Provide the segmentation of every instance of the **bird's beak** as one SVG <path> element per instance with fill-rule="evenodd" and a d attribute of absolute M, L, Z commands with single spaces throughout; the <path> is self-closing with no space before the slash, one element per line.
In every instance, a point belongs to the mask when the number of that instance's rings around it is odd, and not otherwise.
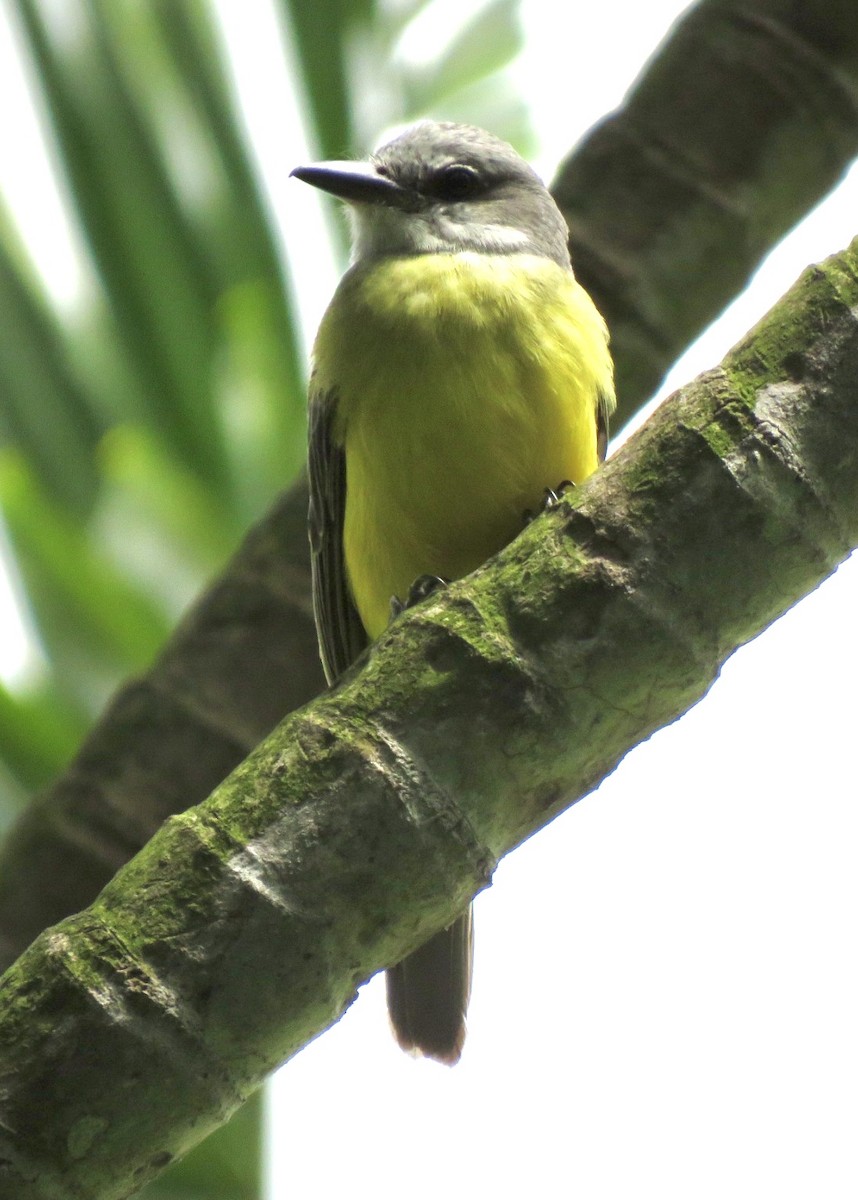
<path fill-rule="evenodd" d="M 406 207 L 410 200 L 410 193 L 392 180 L 379 174 L 375 165 L 368 162 L 332 161 L 293 168 L 290 175 L 349 203 L 381 205 L 393 207 Z"/>

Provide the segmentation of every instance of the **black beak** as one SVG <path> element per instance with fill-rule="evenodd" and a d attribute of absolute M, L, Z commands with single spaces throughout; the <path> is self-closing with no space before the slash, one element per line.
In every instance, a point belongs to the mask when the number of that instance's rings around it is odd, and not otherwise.
<path fill-rule="evenodd" d="M 349 203 L 384 205 L 392 207 L 406 207 L 411 199 L 410 193 L 392 180 L 379 174 L 375 164 L 365 162 L 335 161 L 295 167 L 290 175 Z"/>

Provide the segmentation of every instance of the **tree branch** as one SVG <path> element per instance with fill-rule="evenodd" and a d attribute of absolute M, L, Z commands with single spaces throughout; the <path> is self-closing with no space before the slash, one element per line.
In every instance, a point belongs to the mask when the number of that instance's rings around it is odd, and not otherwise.
<path fill-rule="evenodd" d="M 621 108 L 596 127 L 560 170 L 553 191 L 571 229 L 575 271 L 607 320 L 617 361 L 618 419 L 621 426 L 653 391 L 681 352 L 745 286 L 771 247 L 838 182 L 858 151 L 858 27 L 853 4 L 840 0 L 740 0 L 705 0 L 690 9 L 648 65 Z"/>
<path fill-rule="evenodd" d="M 829 189 L 858 150 L 858 27 L 851 4 L 819 0 L 748 0 L 740 6 L 706 0 L 692 10 L 643 75 L 623 107 L 593 132 L 564 168 L 554 189 L 573 230 L 576 270 L 611 325 L 622 412 L 627 416 L 642 404 L 674 358 L 735 293 L 780 235 Z M 0 854 L 0 966 L 9 964 L 39 931 L 87 903 L 167 816 L 203 799 L 284 714 L 318 693 L 322 683 L 310 610 L 306 533 L 306 489 L 300 483 L 277 504 L 186 619 L 151 672 L 120 691 L 66 773 L 24 813 Z"/>
<path fill-rule="evenodd" d="M 286 719 L 206 803 L 170 820 L 85 912 L 44 933 L 3 978 L 0 1011 L 0 1196 L 24 1200 L 124 1197 L 229 1114 L 268 1072 L 340 1016 L 360 983 L 450 920 L 488 880 L 494 861 L 588 791 L 638 742 L 700 700 L 733 648 L 751 638 L 830 573 L 858 540 L 858 240 L 848 251 L 807 272 L 767 319 L 715 369 L 673 397 L 604 469 L 483 568 L 398 620 L 336 689 Z"/>
<path fill-rule="evenodd" d="M 251 531 L 221 577 L 201 597 L 148 673 L 122 686 L 66 771 L 23 813 L 0 852 L 0 968 L 7 966 L 42 929 L 88 904 L 121 865 L 134 855 L 169 815 L 204 799 L 280 718 L 324 687 L 311 609 L 306 521 L 307 491 L 303 481 L 281 497 L 266 518 Z"/>

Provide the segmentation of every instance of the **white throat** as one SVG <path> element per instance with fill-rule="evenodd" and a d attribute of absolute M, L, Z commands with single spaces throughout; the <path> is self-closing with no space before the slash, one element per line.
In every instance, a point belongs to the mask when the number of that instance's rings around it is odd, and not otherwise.
<path fill-rule="evenodd" d="M 408 212 L 381 205 L 357 205 L 349 208 L 353 233 L 352 262 L 358 262 L 379 257 L 431 253 L 453 253 L 467 251 L 482 253 L 506 254 L 526 250 L 530 238 L 524 230 L 504 225 L 457 222 L 438 209 L 431 209 L 425 212 Z"/>

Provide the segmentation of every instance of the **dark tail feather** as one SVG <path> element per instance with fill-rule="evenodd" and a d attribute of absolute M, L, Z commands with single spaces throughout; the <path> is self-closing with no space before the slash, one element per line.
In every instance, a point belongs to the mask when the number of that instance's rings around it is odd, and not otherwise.
<path fill-rule="evenodd" d="M 473 951 L 471 908 L 446 929 L 435 935 L 400 963 L 387 971 L 387 999 L 390 1018 L 397 1041 L 404 1050 L 416 1052 L 453 1066 L 460 1059 L 466 1031 L 465 1016 L 470 995 Z"/>

